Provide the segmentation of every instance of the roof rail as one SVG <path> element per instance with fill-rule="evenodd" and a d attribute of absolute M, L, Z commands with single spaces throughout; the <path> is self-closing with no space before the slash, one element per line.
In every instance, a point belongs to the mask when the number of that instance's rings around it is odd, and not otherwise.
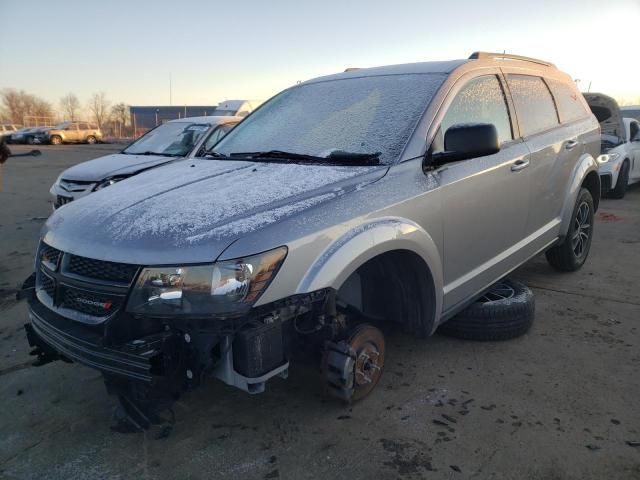
<path fill-rule="evenodd" d="M 349 67 L 344 70 L 345 74 L 347 72 L 356 71 L 361 69 L 361 67 Z"/>
<path fill-rule="evenodd" d="M 517 60 L 521 61 L 530 62 L 555 68 L 557 67 L 553 63 L 538 59 L 524 56 L 503 53 L 483 52 L 476 51 L 469 56 L 469 59 L 498 59 Z"/>

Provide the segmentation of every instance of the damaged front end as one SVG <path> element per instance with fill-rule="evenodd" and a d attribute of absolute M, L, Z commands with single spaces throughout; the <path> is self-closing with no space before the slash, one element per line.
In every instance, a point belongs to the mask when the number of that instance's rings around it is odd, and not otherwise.
<path fill-rule="evenodd" d="M 334 290 L 324 290 L 292 297 L 252 309 L 252 301 L 246 301 L 237 312 L 231 312 L 220 302 L 209 307 L 220 311 L 205 315 L 202 305 L 214 291 L 237 294 L 238 289 L 244 289 L 240 298 L 245 301 L 259 287 L 264 289 L 281 264 L 245 261 L 231 264 L 229 272 L 217 272 L 209 266 L 199 266 L 195 273 L 186 267 L 149 268 L 96 260 L 70 254 L 41 243 L 36 260 L 37 269 L 31 285 L 25 285 L 23 292 L 28 292 L 30 323 L 24 326 L 38 366 L 58 359 L 76 362 L 101 371 L 108 391 L 119 399 L 112 427 L 119 431 L 137 431 L 170 422 L 163 414 L 182 393 L 198 386 L 210 376 L 250 393 L 264 392 L 266 381 L 275 376 L 287 377 L 293 343 L 301 337 L 314 339 L 314 345 L 323 345 L 335 338 L 344 327 L 336 312 Z M 203 281 L 205 269 L 214 279 L 213 283 Z"/>

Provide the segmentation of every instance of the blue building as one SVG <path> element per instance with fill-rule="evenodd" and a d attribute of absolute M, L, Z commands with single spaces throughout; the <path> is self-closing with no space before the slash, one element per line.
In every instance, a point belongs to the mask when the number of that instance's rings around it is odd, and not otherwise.
<path fill-rule="evenodd" d="M 215 104 L 210 106 L 130 106 L 131 124 L 134 130 L 134 135 L 136 138 L 158 125 L 170 120 L 187 117 L 192 117 L 212 115 L 216 108 Z"/>

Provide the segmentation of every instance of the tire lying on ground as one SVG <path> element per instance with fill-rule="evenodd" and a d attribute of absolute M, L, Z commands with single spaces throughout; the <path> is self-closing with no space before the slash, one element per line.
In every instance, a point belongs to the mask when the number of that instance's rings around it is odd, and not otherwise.
<path fill-rule="evenodd" d="M 493 341 L 506 340 L 518 337 L 527 332 L 533 323 L 535 311 L 535 303 L 533 293 L 528 287 L 520 283 L 507 279 L 503 279 L 495 285 L 486 293 L 463 311 L 440 326 L 437 331 L 446 335 L 462 339 L 482 341 Z"/>

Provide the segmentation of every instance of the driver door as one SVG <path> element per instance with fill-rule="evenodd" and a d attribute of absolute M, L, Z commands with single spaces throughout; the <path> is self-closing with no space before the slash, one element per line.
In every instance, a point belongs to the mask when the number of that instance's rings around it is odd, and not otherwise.
<path fill-rule="evenodd" d="M 529 150 L 515 134 L 501 77 L 495 74 L 476 77 L 465 82 L 454 96 L 445 113 L 431 148 L 434 153 L 444 150 L 444 132 L 453 125 L 475 123 L 491 123 L 497 128 L 501 151 L 491 155 L 449 163 L 438 169 L 442 194 L 444 241 L 444 312 L 453 309 L 497 280 L 521 262 L 522 252 L 518 245 L 525 237 L 525 230 L 529 209 Z"/>

